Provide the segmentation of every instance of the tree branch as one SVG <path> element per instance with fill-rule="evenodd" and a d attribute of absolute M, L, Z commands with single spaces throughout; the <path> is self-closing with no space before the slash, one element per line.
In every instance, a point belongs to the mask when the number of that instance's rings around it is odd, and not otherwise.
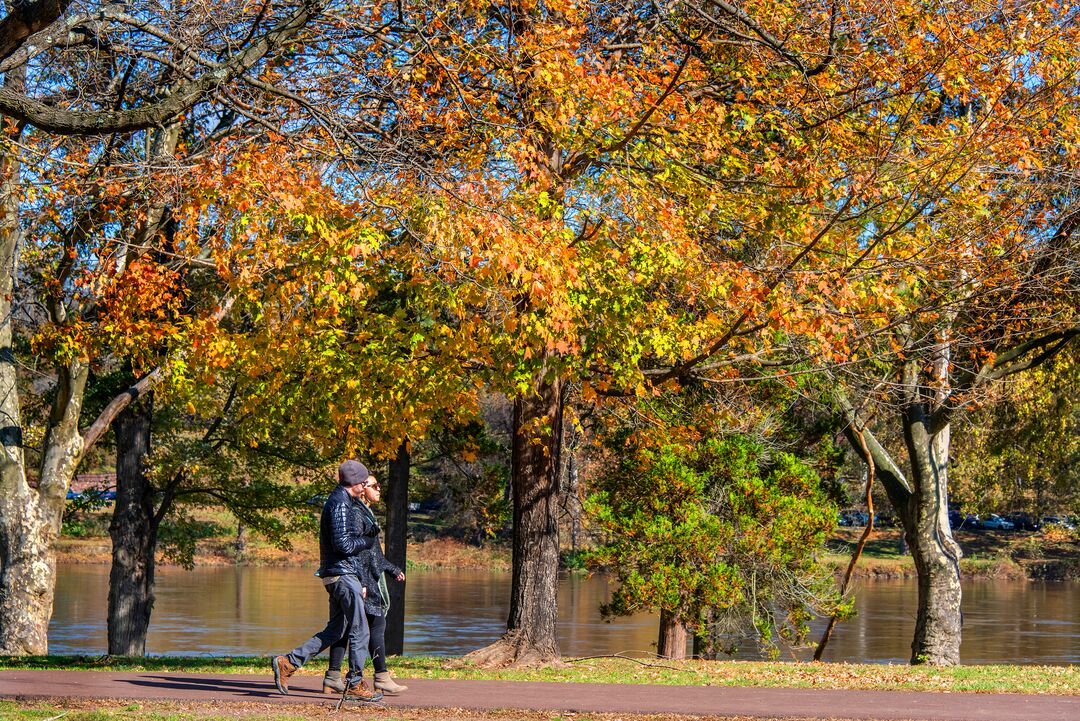
<path fill-rule="evenodd" d="M 834 0 L 830 7 L 830 23 L 828 51 L 823 59 L 812 68 L 808 68 L 801 57 L 796 53 L 785 47 L 786 43 L 768 32 L 744 11 L 724 0 L 706 0 L 707 3 L 736 20 L 747 28 L 764 44 L 789 63 L 794 66 L 806 77 L 811 77 L 824 71 L 832 61 L 835 56 L 835 33 L 837 4 Z"/>
<path fill-rule="evenodd" d="M 994 381 L 1037 366 L 1053 357 L 1071 341 L 1080 335 L 1080 324 L 1064 330 L 1057 331 L 1026 341 L 997 356 L 980 371 L 977 381 Z M 1036 354 L 1026 358 L 1031 352 Z"/>
<path fill-rule="evenodd" d="M 865 463 L 872 464 L 891 501 L 898 511 L 902 509 L 913 492 L 902 471 L 885 448 L 881 445 L 873 434 L 858 417 L 858 412 L 842 392 L 835 392 L 835 398 L 847 423 L 844 433 L 851 446 Z"/>
<path fill-rule="evenodd" d="M 48 132 L 63 135 L 91 135 L 128 132 L 161 125 L 188 110 L 202 98 L 252 68 L 265 56 L 285 43 L 321 12 L 326 0 L 304 0 L 297 11 L 246 48 L 197 79 L 180 83 L 163 99 L 155 103 L 130 110 L 97 111 L 83 111 L 58 109 L 6 88 L 0 88 L 0 113 Z"/>
<path fill-rule="evenodd" d="M 35 2 L 12 3 L 12 11 L 0 21 L 0 60 L 4 60 L 20 49 L 27 38 L 34 34 L 46 29 L 58 19 L 71 3 L 71 0 L 39 0 Z"/>

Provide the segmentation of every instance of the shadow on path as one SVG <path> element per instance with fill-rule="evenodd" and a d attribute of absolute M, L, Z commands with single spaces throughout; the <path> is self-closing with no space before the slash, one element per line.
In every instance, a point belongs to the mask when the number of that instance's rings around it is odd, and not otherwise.
<path fill-rule="evenodd" d="M 281 696 L 272 682 L 244 680 L 198 678 L 161 675 L 163 676 L 143 676 L 127 679 L 119 679 L 120 682 L 136 686 L 171 689 L 184 689 L 190 691 L 225 692 L 250 698 L 275 698 Z M 300 696 L 315 699 L 328 699 L 327 695 L 306 689 L 292 688 L 290 697 Z"/>

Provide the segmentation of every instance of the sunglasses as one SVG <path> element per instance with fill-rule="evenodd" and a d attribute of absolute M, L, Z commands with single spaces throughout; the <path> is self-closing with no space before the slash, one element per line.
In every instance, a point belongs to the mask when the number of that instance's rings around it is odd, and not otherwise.
<path fill-rule="evenodd" d="M 371 488 L 375 490 L 380 490 L 380 484 L 376 481 L 366 484 L 366 488 Z"/>

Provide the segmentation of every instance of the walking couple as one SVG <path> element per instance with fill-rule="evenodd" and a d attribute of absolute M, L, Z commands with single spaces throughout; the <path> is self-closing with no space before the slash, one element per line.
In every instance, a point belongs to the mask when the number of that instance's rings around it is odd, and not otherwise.
<path fill-rule="evenodd" d="M 347 460 L 338 468 L 338 486 L 332 491 L 322 509 L 320 524 L 320 565 L 318 573 L 329 596 L 329 621 L 324 629 L 287 654 L 275 656 L 272 661 L 275 684 L 281 693 L 288 694 L 288 679 L 309 660 L 326 648 L 330 649 L 329 669 L 324 677 L 323 688 L 324 693 L 346 692 L 346 700 L 373 702 L 382 699 L 384 693 L 393 695 L 405 691 L 407 687 L 394 683 L 387 670 L 384 643 L 385 617 L 390 601 L 383 573 L 389 573 L 399 581 L 405 581 L 405 573 L 385 559 L 379 540 L 380 527 L 369 506 L 380 500 L 380 485 L 363 464 L 355 460 Z M 366 654 L 369 650 L 374 668 L 374 688 L 368 687 L 361 678 Z M 341 668 L 347 648 L 349 657 L 349 667 L 347 677 L 342 681 Z"/>

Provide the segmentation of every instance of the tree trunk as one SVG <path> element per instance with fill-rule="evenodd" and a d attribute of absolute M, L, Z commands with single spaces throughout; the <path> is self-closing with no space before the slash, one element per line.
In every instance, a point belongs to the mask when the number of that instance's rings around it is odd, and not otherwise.
<path fill-rule="evenodd" d="M 904 421 L 905 437 L 912 469 L 914 492 L 906 512 L 901 514 L 906 540 L 914 560 L 918 577 L 918 608 L 915 633 L 912 645 L 911 663 L 926 663 L 936 665 L 954 665 L 959 663 L 962 619 L 961 604 L 960 566 L 961 550 L 952 535 L 948 519 L 947 469 L 951 429 L 946 422 L 935 425 L 933 416 L 918 407 L 907 410 Z"/>
<path fill-rule="evenodd" d="M 578 549 L 578 539 L 582 506 L 579 496 L 579 480 L 580 474 L 578 460 L 578 454 L 580 450 L 580 439 L 572 423 L 568 429 L 567 456 L 567 483 L 565 508 L 570 520 L 570 549 L 575 553 Z"/>
<path fill-rule="evenodd" d="M 2 484 L 0 492 L 0 655 L 47 654 L 47 628 L 51 616 L 56 577 L 54 542 L 60 531 L 66 494 L 82 454 L 83 443 L 77 425 L 86 378 L 86 366 L 77 365 L 62 374 L 50 423 L 43 445 L 44 451 L 36 492 L 27 482 L 23 463 L 13 359 L 0 360 L 0 384 L 5 397 L 0 403 L 10 425 L 0 430 L 4 440 Z"/>
<path fill-rule="evenodd" d="M 248 545 L 249 531 L 247 526 L 242 522 L 238 522 L 235 543 L 235 555 L 237 562 L 242 562 L 246 560 L 248 549 Z"/>
<path fill-rule="evenodd" d="M 511 476 L 513 495 L 513 541 L 511 601 L 506 633 L 498 642 L 469 654 L 469 658 L 478 664 L 492 666 L 541 664 L 556 660 L 559 655 L 556 630 L 559 547 L 558 520 L 559 477 L 563 406 L 562 379 L 555 377 L 545 368 L 535 378 L 532 392 L 514 402 Z"/>
<path fill-rule="evenodd" d="M 67 489 L 81 451 L 81 438 L 76 427 L 86 369 L 76 366 L 60 378 L 56 400 L 44 443 L 42 465 L 36 490 L 28 481 L 24 456 L 13 327 L 15 283 L 20 236 L 18 195 L 21 178 L 20 160 L 15 149 L 0 156 L 0 418 L 0 439 L 4 447 L 0 459 L 0 655 L 47 654 L 47 628 L 51 615 L 56 576 L 53 546 L 60 527 Z M 3 87 L 21 93 L 25 86 L 25 69 L 15 69 L 5 75 Z M 18 140 L 19 130 L 9 133 L 13 140 Z"/>
<path fill-rule="evenodd" d="M 52 571 L 50 567 L 35 567 L 49 541 L 43 534 L 45 524 L 37 516 L 37 495 L 27 482 L 22 442 L 21 413 L 17 382 L 17 368 L 13 352 L 13 303 L 15 268 L 20 234 L 18 214 L 18 197 L 21 174 L 17 151 L 10 148 L 0 158 L 0 274 L 0 433 L 3 446 L 0 470 L 0 655 L 47 654 L 46 629 L 33 621 L 51 613 L 51 604 L 44 598 Z M 17 91 L 23 87 L 24 70 L 15 70 L 5 76 L 4 85 Z"/>
<path fill-rule="evenodd" d="M 688 639 L 688 634 L 686 626 L 675 621 L 674 616 L 667 611 L 661 610 L 660 616 L 657 649 L 657 656 L 675 660 L 685 659 Z"/>
<path fill-rule="evenodd" d="M 703 635 L 694 634 L 692 647 L 693 659 L 717 660 L 719 653 L 720 641 L 716 623 L 716 609 L 706 609 L 705 630 Z"/>
<path fill-rule="evenodd" d="M 386 507 L 385 554 L 389 561 L 403 570 L 406 566 L 408 506 L 408 493 L 410 458 L 407 442 L 402 442 L 396 457 L 389 463 L 389 476 L 385 499 Z M 385 639 L 385 651 L 388 656 L 402 654 L 404 645 L 405 583 L 389 578 L 390 604 L 386 620 Z"/>
<path fill-rule="evenodd" d="M 153 491 L 146 474 L 146 460 L 151 445 L 152 393 L 128 406 L 114 421 L 117 449 L 116 467 L 117 495 L 110 530 L 112 541 L 112 560 L 108 606 L 108 651 L 109 655 L 145 656 L 146 637 L 154 601 L 154 579 L 157 530 L 153 502 Z"/>

